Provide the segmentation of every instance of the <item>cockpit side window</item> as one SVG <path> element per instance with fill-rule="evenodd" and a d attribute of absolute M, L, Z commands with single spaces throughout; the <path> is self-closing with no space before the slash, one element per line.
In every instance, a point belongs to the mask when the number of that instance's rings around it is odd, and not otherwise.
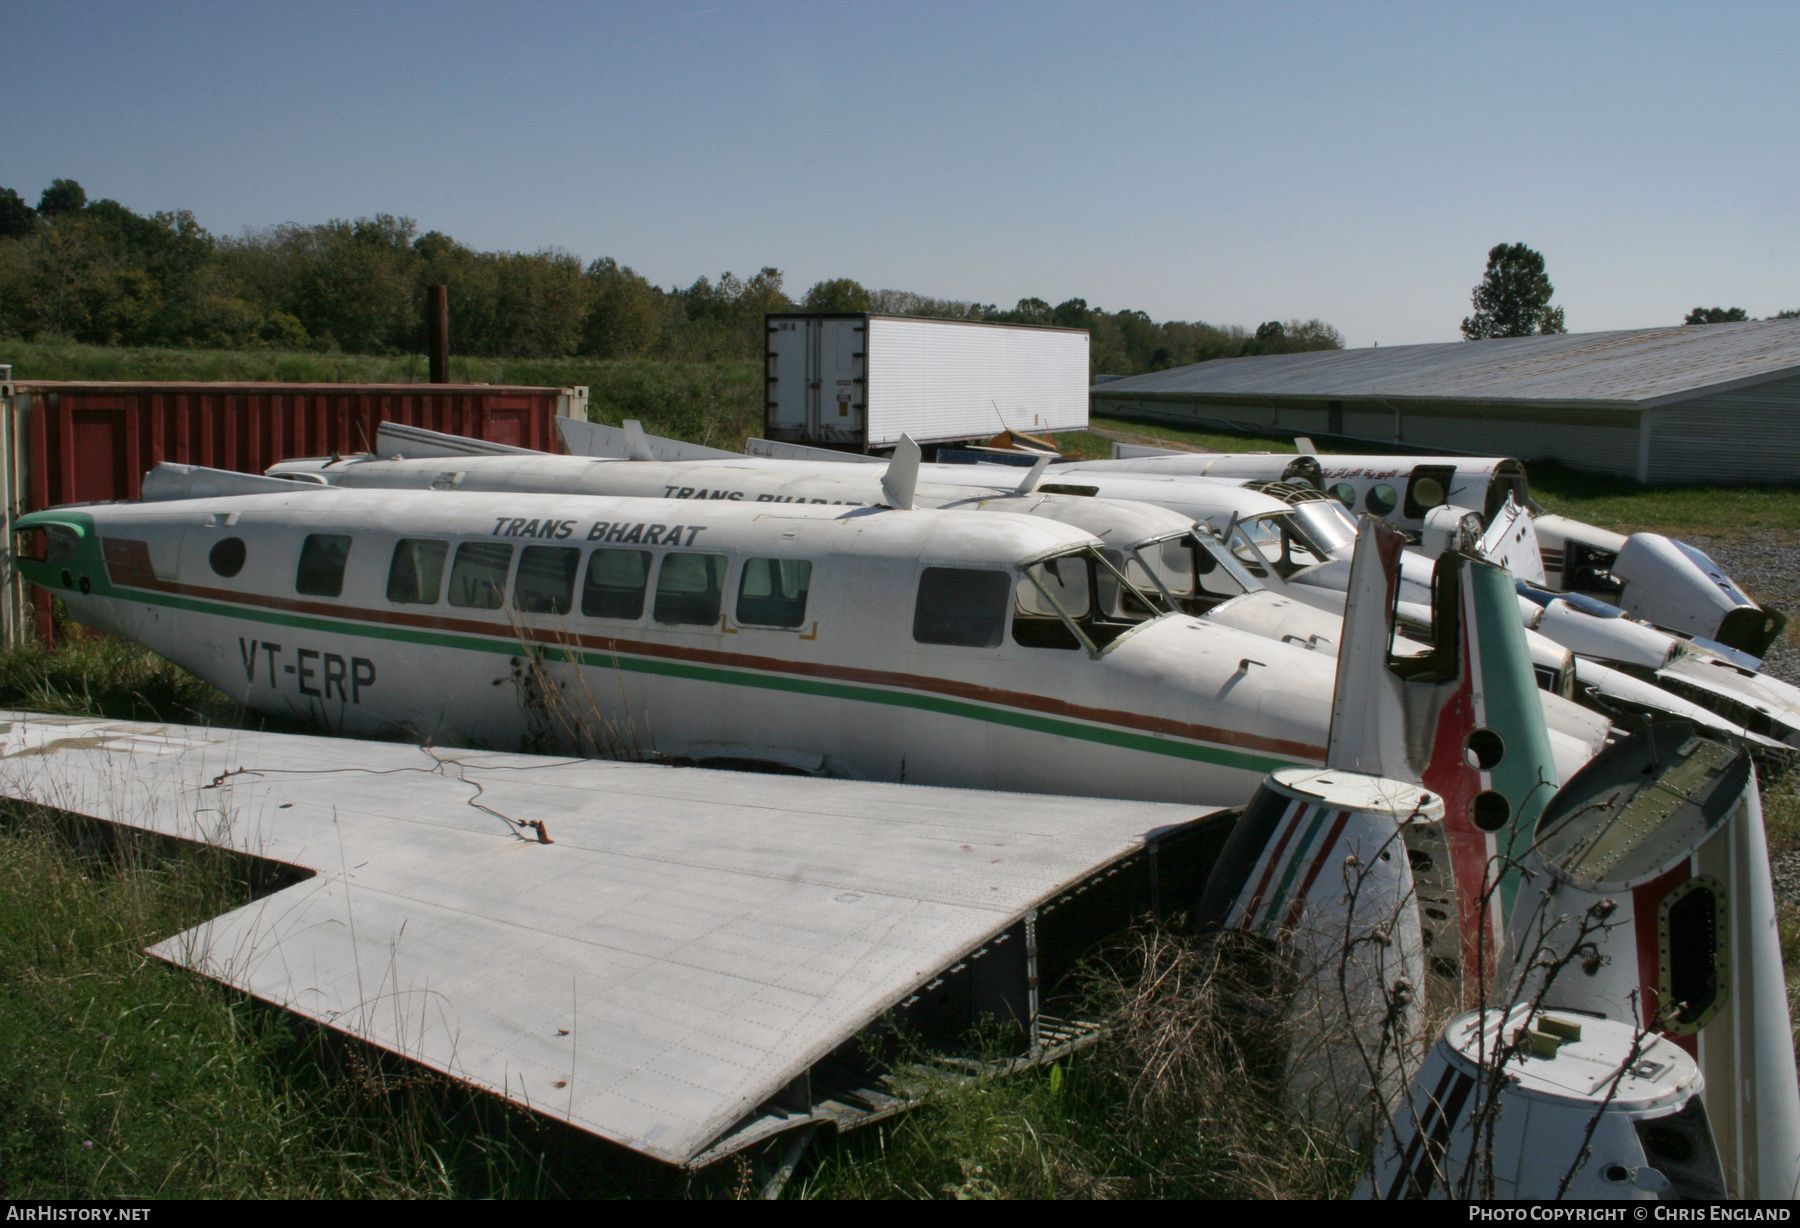
<path fill-rule="evenodd" d="M 308 534 L 304 540 L 296 575 L 296 592 L 303 595 L 325 596 L 335 598 L 341 595 L 345 570 L 352 540 L 349 535 L 327 534 Z"/>
<path fill-rule="evenodd" d="M 915 606 L 913 637 L 917 643 L 986 648 L 999 647 L 1004 634 L 1008 603 L 1013 583 L 1010 574 L 996 570 L 954 567 L 926 567 L 921 574 Z"/>
<path fill-rule="evenodd" d="M 1015 641 L 1025 646 L 1073 649 L 1082 647 L 1081 642 L 1062 619 L 1062 613 L 1076 620 L 1088 618 L 1092 605 L 1089 566 L 1085 557 L 1075 555 L 1048 559 L 1030 566 L 1017 582 L 1013 634 Z"/>
<path fill-rule="evenodd" d="M 1106 548 L 1083 548 L 1026 566 L 1016 586 L 1013 638 L 1018 644 L 1036 648 L 1078 648 L 1101 649 L 1126 632 L 1171 608 L 1160 587 L 1141 587 L 1130 580 L 1119 565 L 1117 553 Z"/>
<path fill-rule="evenodd" d="M 72 562 L 77 558 L 81 539 L 74 530 L 60 524 L 48 524 L 43 529 L 46 544 L 42 560 L 51 565 L 64 565 Z"/>

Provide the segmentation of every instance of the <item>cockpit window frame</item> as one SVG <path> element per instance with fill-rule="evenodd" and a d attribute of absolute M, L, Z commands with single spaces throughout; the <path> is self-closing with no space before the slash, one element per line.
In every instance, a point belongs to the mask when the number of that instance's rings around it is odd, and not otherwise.
<path fill-rule="evenodd" d="M 1062 547 L 1047 550 L 1019 559 L 1014 565 L 1016 570 L 1033 584 L 1092 659 L 1099 659 L 1115 645 L 1141 628 L 1180 610 L 1159 587 L 1155 599 L 1138 586 L 1107 558 L 1103 550 L 1091 542 L 1074 548 Z M 1160 612 L 1130 626 L 1103 646 L 1097 645 L 1078 619 L 1074 618 L 1030 569 L 1051 559 L 1073 557 L 1085 554 L 1087 561 L 1106 568 L 1125 589 L 1135 594 L 1150 609 L 1160 608 Z M 1098 593 L 1090 590 L 1090 618 L 1097 617 L 1092 613 L 1098 606 Z M 1017 619 L 1016 603 L 1011 618 Z"/>

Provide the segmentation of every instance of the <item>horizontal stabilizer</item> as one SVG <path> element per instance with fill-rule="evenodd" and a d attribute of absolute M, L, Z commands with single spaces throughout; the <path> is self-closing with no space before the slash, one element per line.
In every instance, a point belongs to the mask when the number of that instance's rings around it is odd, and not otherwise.
<path fill-rule="evenodd" d="M 255 494 L 292 494 L 298 491 L 321 489 L 321 485 L 311 481 L 299 481 L 169 462 L 158 464 L 144 476 L 140 497 L 146 501 L 166 501 Z"/>
<path fill-rule="evenodd" d="M 624 428 L 559 416 L 557 424 L 564 446 L 571 455 L 608 459 L 678 461 L 720 459 L 741 459 L 740 454 L 696 444 L 645 434 L 634 420 Z M 638 436 L 648 450 L 634 456 L 630 442 L 630 428 L 633 424 L 638 426 Z"/>
<path fill-rule="evenodd" d="M 377 433 L 376 454 L 382 457 L 425 457 L 510 454 L 544 455 L 536 450 L 434 431 L 424 428 L 389 421 L 381 423 Z"/>
<path fill-rule="evenodd" d="M 1147 457 L 1172 456 L 1185 454 L 1178 451 L 1147 446 L 1121 443 L 1115 442 L 1112 446 L 1112 459 L 1129 459 Z"/>
<path fill-rule="evenodd" d="M 841 451 L 761 438 L 752 438 L 746 441 L 745 455 L 769 459 L 798 460 L 824 462 L 854 462 L 872 464 L 886 464 L 887 458 L 854 452 Z"/>

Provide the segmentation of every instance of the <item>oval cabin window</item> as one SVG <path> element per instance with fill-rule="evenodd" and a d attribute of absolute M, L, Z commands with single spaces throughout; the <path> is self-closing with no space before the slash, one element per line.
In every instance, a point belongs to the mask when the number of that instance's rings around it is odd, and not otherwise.
<path fill-rule="evenodd" d="M 230 578 L 238 575 L 246 561 L 247 553 L 244 541 L 237 537 L 228 537 L 216 542 L 209 553 L 209 563 L 213 571 L 223 577 Z"/>

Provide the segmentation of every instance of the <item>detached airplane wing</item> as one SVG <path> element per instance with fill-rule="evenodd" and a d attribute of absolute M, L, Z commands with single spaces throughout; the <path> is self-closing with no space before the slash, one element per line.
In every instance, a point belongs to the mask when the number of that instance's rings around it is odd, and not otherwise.
<path fill-rule="evenodd" d="M 1011 1011 L 1052 1054 L 1060 1033 L 1036 1009 L 1037 952 L 1080 942 L 1091 908 L 1050 911 L 1060 898 L 1082 889 L 1136 910 L 1157 893 L 1171 911 L 1196 895 L 1225 825 L 1212 810 L 1176 805 L 970 791 L 442 749 L 341 739 L 12 713 L 0 713 L 0 790 L 4 796 L 284 862 L 304 873 L 300 881 L 158 944 L 151 953 L 654 1158 L 697 1167 L 783 1130 L 826 1119 L 844 1128 L 903 1107 L 903 1091 L 822 1061 L 888 1012 L 940 1022 L 960 1011 Z"/>

